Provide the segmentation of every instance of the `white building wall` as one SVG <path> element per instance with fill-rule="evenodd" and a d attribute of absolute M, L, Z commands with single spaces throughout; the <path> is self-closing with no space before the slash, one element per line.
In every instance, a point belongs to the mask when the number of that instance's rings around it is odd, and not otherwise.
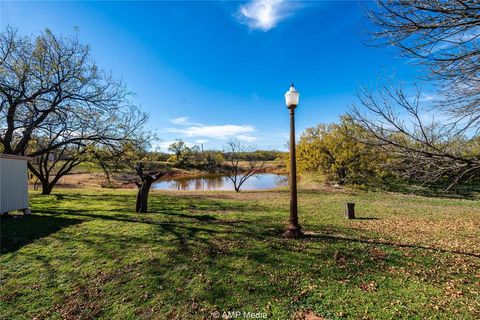
<path fill-rule="evenodd" d="M 27 209 L 28 207 L 28 182 L 27 159 L 20 159 L 4 158 L 0 157 L 0 213 L 2 214 L 9 211 Z"/>

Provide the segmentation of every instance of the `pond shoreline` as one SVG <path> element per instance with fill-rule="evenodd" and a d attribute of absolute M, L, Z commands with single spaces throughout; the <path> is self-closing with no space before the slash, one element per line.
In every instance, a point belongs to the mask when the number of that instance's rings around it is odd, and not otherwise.
<path fill-rule="evenodd" d="M 167 177 L 152 184 L 152 190 L 164 190 L 187 191 L 235 191 L 234 184 L 228 176 L 224 174 L 208 174 L 192 177 Z M 242 183 L 241 190 L 266 190 L 273 189 L 287 185 L 288 178 L 285 174 L 266 173 L 264 172 L 253 175 Z"/>
<path fill-rule="evenodd" d="M 76 172 L 68 174 L 61 178 L 55 187 L 68 188 L 99 187 L 111 189 L 136 189 L 136 186 L 134 182 L 137 177 L 134 173 L 114 173 L 110 183 L 109 183 L 102 172 Z M 177 179 L 198 178 L 208 176 L 220 176 L 225 175 L 219 171 L 210 171 L 194 169 L 185 169 L 173 168 L 157 181 L 161 181 Z M 259 171 L 259 174 L 269 174 L 284 175 L 288 174 L 287 169 L 269 165 Z M 35 189 L 35 184 L 30 181 L 29 184 L 29 188 Z M 38 183 L 36 186 L 41 188 Z"/>

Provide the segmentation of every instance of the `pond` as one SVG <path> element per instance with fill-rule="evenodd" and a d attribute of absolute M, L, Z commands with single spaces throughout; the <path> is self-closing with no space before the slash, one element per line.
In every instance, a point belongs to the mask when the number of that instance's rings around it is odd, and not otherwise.
<path fill-rule="evenodd" d="M 233 183 L 227 176 L 221 175 L 207 175 L 207 176 L 175 178 L 162 180 L 152 184 L 152 189 L 163 190 L 191 190 L 202 191 L 207 190 L 211 191 L 218 190 L 234 190 Z M 265 190 L 288 185 L 288 176 L 284 175 L 272 174 L 265 173 L 267 174 L 258 174 L 246 180 L 242 185 L 241 190 Z"/>

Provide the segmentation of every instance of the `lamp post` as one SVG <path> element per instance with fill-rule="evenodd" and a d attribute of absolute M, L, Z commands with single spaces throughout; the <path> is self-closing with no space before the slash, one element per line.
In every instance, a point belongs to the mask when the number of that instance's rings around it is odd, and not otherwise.
<path fill-rule="evenodd" d="M 289 224 L 283 236 L 286 238 L 300 238 L 304 235 L 298 222 L 297 193 L 296 168 L 295 128 L 294 113 L 299 101 L 299 92 L 294 87 L 293 82 L 291 87 L 285 94 L 285 99 L 287 107 L 290 111 L 290 213 Z"/>

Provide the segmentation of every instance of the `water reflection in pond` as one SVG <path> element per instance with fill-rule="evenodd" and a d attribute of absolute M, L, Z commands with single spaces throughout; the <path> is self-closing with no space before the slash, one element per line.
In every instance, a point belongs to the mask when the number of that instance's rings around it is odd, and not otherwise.
<path fill-rule="evenodd" d="M 184 178 L 165 179 L 157 182 L 152 185 L 152 189 L 167 190 L 234 190 L 233 183 L 227 176 L 217 175 L 209 175 L 207 176 Z M 241 190 L 265 190 L 288 185 L 288 177 L 284 175 L 272 174 L 257 174 L 243 183 Z"/>

